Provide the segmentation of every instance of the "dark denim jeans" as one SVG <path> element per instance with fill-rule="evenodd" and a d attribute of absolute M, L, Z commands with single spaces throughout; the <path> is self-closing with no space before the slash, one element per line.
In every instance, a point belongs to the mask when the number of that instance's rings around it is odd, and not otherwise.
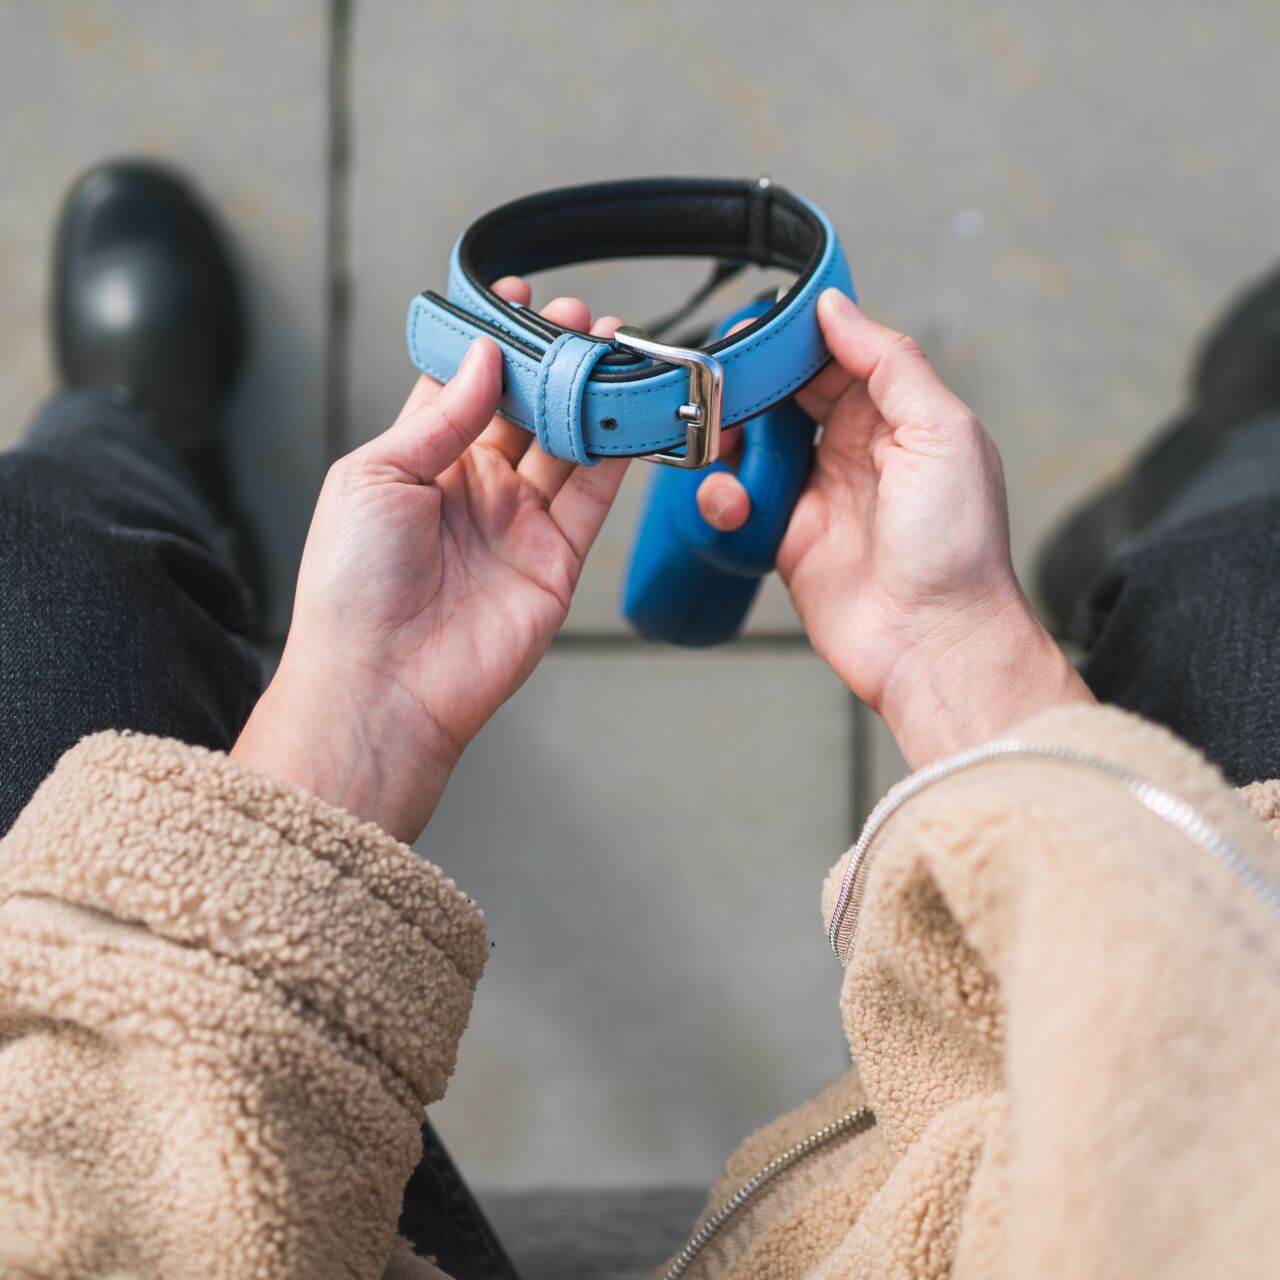
<path fill-rule="evenodd" d="M 1072 627 L 1089 654 L 1081 671 L 1097 698 L 1132 710 L 1165 725 L 1205 753 L 1237 785 L 1280 776 L 1280 412 L 1249 421 L 1229 431 L 1208 465 L 1178 492 L 1150 528 L 1117 551 L 1091 586 Z"/>
<path fill-rule="evenodd" d="M 0 458 L 0 835 L 8 828 L 60 756 L 83 736 L 104 729 L 133 729 L 223 750 L 232 744 L 261 690 L 262 664 L 251 641 L 253 602 L 234 566 L 225 536 L 181 460 L 153 428 L 148 414 L 104 394 L 77 390 L 57 396 L 41 410 L 24 444 Z"/>

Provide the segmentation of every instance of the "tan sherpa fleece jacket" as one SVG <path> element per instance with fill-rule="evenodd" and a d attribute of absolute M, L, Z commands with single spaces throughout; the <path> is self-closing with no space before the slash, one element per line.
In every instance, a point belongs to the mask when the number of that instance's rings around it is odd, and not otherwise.
<path fill-rule="evenodd" d="M 0 1276 L 263 1279 L 380 1276 L 392 1253 L 402 1189 L 419 1156 L 422 1107 L 443 1093 L 487 951 L 482 916 L 450 880 L 386 834 L 215 753 L 149 737 L 102 734 L 71 750 L 36 794 L 0 847 Z"/>
<path fill-rule="evenodd" d="M 1104 772 L 1032 758 L 995 759 L 925 788 L 892 815 L 876 841 L 841 1001 L 856 1072 L 745 1142 L 712 1190 L 709 1213 L 773 1159 L 841 1114 L 869 1103 L 877 1123 L 815 1148 L 729 1217 L 683 1273 L 690 1277 L 1194 1277 L 1280 1274 L 1280 931 L 1271 894 L 1280 877 L 1280 783 L 1233 793 L 1193 751 L 1164 731 L 1111 709 L 1068 707 L 1037 716 L 1017 736 L 1098 756 L 1180 796 L 1200 814 L 1195 840 Z M 212 753 L 149 738 L 102 735 L 69 752 L 0 849 L 0 1275 L 43 1277 L 414 1277 L 437 1273 L 396 1248 L 399 1195 L 417 1152 L 419 1108 L 443 1089 L 486 949 L 479 912 L 440 873 L 379 832 Z M 1206 830 L 1245 861 L 1209 857 Z M 843 864 L 826 886 L 830 914 Z"/>
<path fill-rule="evenodd" d="M 894 813 L 871 848 L 870 874 L 842 990 L 842 1016 L 856 1068 L 825 1094 L 748 1139 L 711 1190 L 709 1213 L 770 1160 L 844 1112 L 868 1103 L 878 1123 L 793 1168 L 747 1213 L 735 1216 L 685 1275 L 760 1280 L 930 1277 L 1079 1280 L 1197 1280 L 1280 1275 L 1280 848 L 1280 782 L 1263 782 L 1233 793 L 1195 751 L 1164 730 L 1109 707 L 1072 706 L 1043 713 L 1008 736 L 1098 758 L 1183 799 L 1206 831 L 1226 839 L 1247 862 L 1235 874 L 1101 770 L 1028 756 L 992 760 L 922 790 Z M 828 876 L 823 913 L 829 924 L 848 854 Z"/>

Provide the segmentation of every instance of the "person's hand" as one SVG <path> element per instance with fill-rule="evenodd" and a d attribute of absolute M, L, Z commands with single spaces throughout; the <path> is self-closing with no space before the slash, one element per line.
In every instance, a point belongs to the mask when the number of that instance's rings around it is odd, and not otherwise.
<path fill-rule="evenodd" d="M 446 387 L 422 376 L 392 428 L 334 464 L 325 480 L 304 551 L 290 632 L 277 672 L 231 754 L 411 841 L 424 827 L 462 750 L 487 719 L 526 680 L 564 620 L 584 561 L 623 478 L 625 458 L 582 468 L 545 455 L 527 431 L 494 416 L 501 388 L 501 355 L 491 340 L 479 339 Z M 560 298 L 542 312 L 560 324 L 586 330 L 591 318 L 582 302 Z M 528 285 L 510 278 L 494 286 L 507 299 L 529 304 Z M 590 331 L 610 337 L 620 321 L 608 317 Z"/>
<path fill-rule="evenodd" d="M 819 301 L 819 319 L 834 362 L 797 397 L 802 408 L 823 425 L 812 473 L 780 546 L 777 565 L 814 647 L 861 699 L 883 716 L 913 768 L 990 737 L 1043 707 L 1093 697 L 1031 610 L 1012 571 L 1003 473 L 998 452 L 975 415 L 945 386 L 914 341 L 868 320 L 847 297 L 831 289 Z M 711 525 L 727 531 L 742 526 L 749 513 L 749 498 L 732 473 L 709 476 L 698 492 L 699 509 Z"/>

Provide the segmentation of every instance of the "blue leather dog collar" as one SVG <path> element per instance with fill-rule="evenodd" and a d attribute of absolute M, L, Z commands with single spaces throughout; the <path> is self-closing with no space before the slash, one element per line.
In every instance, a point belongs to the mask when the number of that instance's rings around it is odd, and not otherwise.
<path fill-rule="evenodd" d="M 745 421 L 788 399 L 829 360 L 816 317 L 817 297 L 830 286 L 851 294 L 850 274 L 842 249 L 826 216 L 810 202 L 767 181 L 648 179 L 587 185 L 544 192 L 506 204 L 479 219 L 459 240 L 452 254 L 447 299 L 429 290 L 415 298 L 408 309 L 407 338 L 413 363 L 440 382 L 452 377 L 471 342 L 480 335 L 495 339 L 504 357 L 504 388 L 498 412 L 536 435 L 545 452 L 587 465 L 606 456 L 642 456 L 690 468 L 715 461 L 720 428 Z M 585 261 L 648 256 L 699 256 L 795 271 L 798 278 L 778 301 L 749 326 L 700 350 L 655 341 L 642 331 L 623 327 L 612 342 L 563 328 L 495 294 L 488 285 L 499 278 Z"/>

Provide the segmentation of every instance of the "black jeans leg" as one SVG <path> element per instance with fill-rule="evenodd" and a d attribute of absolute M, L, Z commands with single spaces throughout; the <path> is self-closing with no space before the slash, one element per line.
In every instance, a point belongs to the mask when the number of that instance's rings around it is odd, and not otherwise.
<path fill-rule="evenodd" d="M 62 753 L 85 735 L 104 729 L 130 729 L 224 750 L 234 742 L 262 687 L 261 663 L 251 639 L 253 603 L 232 562 L 221 530 L 180 458 L 154 429 L 149 415 L 104 393 L 77 391 L 58 395 L 41 410 L 25 443 L 0 456 L 0 831 L 5 832 Z"/>
<path fill-rule="evenodd" d="M 1153 526 L 1116 554 L 1093 584 L 1077 616 L 1075 629 L 1090 651 L 1082 673 L 1096 696 L 1165 724 L 1213 759 L 1235 785 L 1280 776 L 1280 414 L 1258 419 L 1234 430 L 1209 465 L 1184 488 Z"/>

